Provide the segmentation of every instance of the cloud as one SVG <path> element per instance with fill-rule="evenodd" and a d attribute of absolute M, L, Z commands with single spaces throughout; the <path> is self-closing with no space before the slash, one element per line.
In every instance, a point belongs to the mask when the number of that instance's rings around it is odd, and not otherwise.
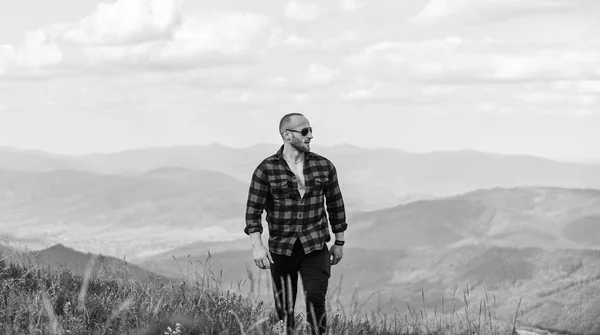
<path fill-rule="evenodd" d="M 6 45 L 0 46 L 0 75 L 13 74 L 27 70 L 38 72 L 45 68 L 54 66 L 60 63 L 64 57 L 63 53 L 60 48 L 44 30 L 35 30 L 26 33 L 24 42 L 20 46 Z"/>
<path fill-rule="evenodd" d="M 326 49 L 358 41 L 361 36 L 357 31 L 353 30 L 346 30 L 339 36 L 325 38 L 321 43 L 322 47 Z"/>
<path fill-rule="evenodd" d="M 444 95 L 453 93 L 456 91 L 456 87 L 450 86 L 434 85 L 430 85 L 421 89 L 421 94 L 428 95 Z"/>
<path fill-rule="evenodd" d="M 284 11 L 285 16 L 292 20 L 304 22 L 308 22 L 313 21 L 319 18 L 320 12 L 318 6 L 314 3 L 307 3 L 301 2 L 294 0 L 290 0 L 286 5 Z"/>
<path fill-rule="evenodd" d="M 279 27 L 271 30 L 269 38 L 269 46 L 280 46 L 298 48 L 307 48 L 314 47 L 316 44 L 314 39 L 301 36 L 294 34 L 285 35 L 283 28 Z"/>
<path fill-rule="evenodd" d="M 231 54 L 237 54 L 245 51 L 249 49 L 253 38 L 268 24 L 268 19 L 262 15 L 247 13 L 219 13 L 198 17 L 192 17 L 185 20 L 180 28 L 174 32 L 173 37 L 159 52 L 160 58 L 170 60 L 191 57 L 207 52 Z"/>
<path fill-rule="evenodd" d="M 443 17 L 450 14 L 451 9 L 448 5 L 449 0 L 431 0 L 424 8 L 423 10 L 414 17 L 409 19 L 409 22 L 413 24 L 428 25 L 432 24 L 436 22 Z"/>
<path fill-rule="evenodd" d="M 576 92 L 581 93 L 593 93 L 600 94 L 600 80 L 583 80 L 579 81 L 555 81 L 552 85 L 553 88 L 560 91 Z"/>
<path fill-rule="evenodd" d="M 555 105 L 559 104 L 564 103 L 571 105 L 580 105 L 584 107 L 590 106 L 594 104 L 598 99 L 595 95 L 575 95 L 565 94 L 550 92 L 523 92 L 513 95 L 518 99 L 527 103 Z"/>
<path fill-rule="evenodd" d="M 339 71 L 320 64 L 314 64 L 314 63 L 309 66 L 308 73 L 305 75 L 304 80 L 305 84 L 312 86 L 318 86 L 330 84 Z"/>
<path fill-rule="evenodd" d="M 385 42 L 380 42 L 367 46 L 363 52 L 354 54 L 346 58 L 346 63 L 356 67 L 367 67 L 375 65 L 381 61 L 396 64 L 402 63 L 406 61 L 406 58 L 403 54 L 404 44 L 390 41 L 383 41 Z"/>
<path fill-rule="evenodd" d="M 285 44 L 289 46 L 300 48 L 304 48 L 309 47 L 314 45 L 314 41 L 311 39 L 302 37 L 295 35 L 289 35 L 284 41 Z"/>
<path fill-rule="evenodd" d="M 0 75 L 1 75 L 14 63 L 15 55 L 15 47 L 11 45 L 0 45 Z"/>
<path fill-rule="evenodd" d="M 341 99 L 345 101 L 361 101 L 368 100 L 372 98 L 373 98 L 374 93 L 372 89 L 357 89 L 346 93 L 341 96 Z"/>
<path fill-rule="evenodd" d="M 184 13 L 183 6 L 184 0 L 118 0 L 111 3 L 100 3 L 93 14 L 77 22 L 58 24 L 28 32 L 23 43 L 14 47 L 3 47 L 0 51 L 0 73 L 18 69 L 22 75 L 26 74 L 37 68 L 53 68 L 57 69 L 71 67 L 104 73 L 110 73 L 107 68 L 147 69 L 203 67 L 207 64 L 213 65 L 243 62 L 249 59 L 254 40 L 269 23 L 268 17 L 260 14 L 239 12 L 223 12 L 219 11 Z"/>
<path fill-rule="evenodd" d="M 45 32 L 41 30 L 35 30 L 37 31 L 30 32 L 26 34 L 25 42 L 23 47 L 17 50 L 16 59 L 16 66 L 23 67 L 33 68 L 56 65 L 62 60 L 63 56 L 61 49 L 57 46 Z"/>
<path fill-rule="evenodd" d="M 176 26 L 180 24 L 184 0 L 118 0 L 111 3 L 103 2 L 99 3 L 94 13 L 69 27 L 61 33 L 61 38 L 67 41 L 82 44 L 102 45 L 121 44 L 133 44 L 160 39 L 168 38 Z"/>
<path fill-rule="evenodd" d="M 563 12 L 571 10 L 585 10 L 585 8 L 598 5 L 592 0 L 530 0 L 526 1 L 514 0 L 431 0 L 425 6 L 416 16 L 409 18 L 409 22 L 416 25 L 431 25 L 447 18 L 456 17 L 468 22 L 486 23 L 493 21 L 515 18 L 525 15 L 558 12 Z"/>
<path fill-rule="evenodd" d="M 550 45 L 527 47 L 528 42 L 518 41 L 472 40 L 456 37 L 449 37 L 444 39 L 409 42 L 382 41 L 368 46 L 361 52 L 346 57 L 346 63 L 358 69 L 385 69 L 386 74 L 401 77 L 409 76 L 414 79 L 430 81 L 462 83 L 466 81 L 494 81 L 498 82 L 513 81 L 557 80 L 589 80 L 600 77 L 600 47 L 595 48 L 572 45 Z"/>
<path fill-rule="evenodd" d="M 582 117 L 586 117 L 590 116 L 595 115 L 598 113 L 588 108 L 579 108 L 581 109 L 577 109 L 559 110 L 561 111 L 554 109 L 545 110 L 543 114 L 550 115 L 561 116 Z"/>
<path fill-rule="evenodd" d="M 340 0 L 340 6 L 343 10 L 351 12 L 356 11 L 361 8 L 366 4 L 357 0 Z"/>

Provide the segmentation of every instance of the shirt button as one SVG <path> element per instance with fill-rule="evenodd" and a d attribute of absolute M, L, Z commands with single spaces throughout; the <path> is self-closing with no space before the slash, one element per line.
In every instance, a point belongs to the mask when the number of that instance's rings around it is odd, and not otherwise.
<path fill-rule="evenodd" d="M 298 216 L 298 218 L 302 218 L 302 213 L 299 213 Z"/>

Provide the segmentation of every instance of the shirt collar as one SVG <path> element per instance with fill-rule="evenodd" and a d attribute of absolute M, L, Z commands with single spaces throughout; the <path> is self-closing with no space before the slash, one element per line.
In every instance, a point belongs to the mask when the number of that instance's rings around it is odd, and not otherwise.
<path fill-rule="evenodd" d="M 283 154 L 284 145 L 283 144 L 277 152 L 276 155 L 279 159 L 281 162 L 285 161 Z M 312 151 L 308 151 L 310 152 L 305 153 L 304 159 L 305 161 L 313 155 Z"/>

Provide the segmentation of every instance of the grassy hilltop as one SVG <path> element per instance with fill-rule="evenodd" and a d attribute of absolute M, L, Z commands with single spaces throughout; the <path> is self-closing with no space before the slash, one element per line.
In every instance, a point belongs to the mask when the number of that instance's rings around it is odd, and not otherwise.
<path fill-rule="evenodd" d="M 283 334 L 281 325 L 273 322 L 273 309 L 271 305 L 224 289 L 218 276 L 206 270 L 190 274 L 185 278 L 167 281 L 160 277 L 135 279 L 125 267 L 118 270 L 103 266 L 107 259 L 93 256 L 85 268 L 76 269 L 65 267 L 52 268 L 29 259 L 7 256 L 4 249 L 4 256 L 0 256 L 0 329 L 5 334 L 246 334 Z M 497 319 L 490 299 L 470 302 L 468 292 L 464 292 L 465 304 L 450 314 L 427 314 L 415 307 L 409 315 L 386 316 L 375 313 L 368 315 L 346 315 L 330 308 L 329 334 L 512 334 L 512 324 Z M 303 314 L 299 312 L 297 334 L 307 334 Z M 449 311 L 453 306 L 444 306 Z"/>

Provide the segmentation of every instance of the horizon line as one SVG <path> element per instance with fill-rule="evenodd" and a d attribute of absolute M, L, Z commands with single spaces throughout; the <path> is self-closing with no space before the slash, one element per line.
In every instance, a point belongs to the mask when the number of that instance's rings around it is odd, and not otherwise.
<path fill-rule="evenodd" d="M 228 145 L 216 142 L 210 142 L 202 144 L 182 144 L 134 147 L 117 150 L 70 153 L 52 151 L 35 148 L 29 148 L 14 146 L 0 146 L 0 151 L 30 152 L 55 156 L 68 157 L 75 157 L 99 155 L 107 155 L 120 154 L 133 151 L 142 151 L 146 150 L 186 148 L 201 147 L 220 146 L 225 148 L 238 150 L 249 149 L 264 146 L 280 147 L 282 144 L 262 142 L 247 146 L 238 146 Z M 312 145 L 318 148 L 351 147 L 356 149 L 367 150 L 394 150 L 403 152 L 409 154 L 430 154 L 468 152 L 502 156 L 523 156 L 540 158 L 563 163 L 596 164 L 600 164 L 600 157 L 574 158 L 568 158 L 552 157 L 531 153 L 511 153 L 486 151 L 470 148 L 446 149 L 423 151 L 409 151 L 399 147 L 383 146 L 363 146 L 347 143 L 337 143 L 332 145 L 314 144 Z"/>

